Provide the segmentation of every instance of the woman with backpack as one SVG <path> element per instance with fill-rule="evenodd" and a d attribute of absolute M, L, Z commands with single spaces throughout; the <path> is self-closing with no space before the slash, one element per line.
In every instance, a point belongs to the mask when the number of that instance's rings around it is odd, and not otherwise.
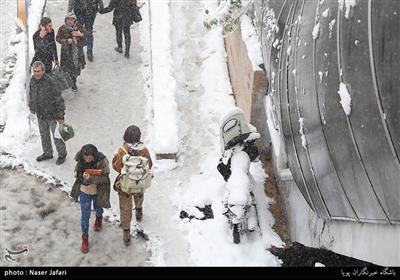
<path fill-rule="evenodd" d="M 153 164 L 148 150 L 142 142 L 140 142 L 141 132 L 137 126 L 133 125 L 127 128 L 123 136 L 124 144 L 117 151 L 112 161 L 113 169 L 119 173 L 114 183 L 113 189 L 118 192 L 120 208 L 121 224 L 123 231 L 123 240 L 125 245 L 129 245 L 130 241 L 130 226 L 132 218 L 132 195 L 135 205 L 136 222 L 141 222 L 143 213 L 142 209 L 144 198 L 144 189 L 138 192 L 128 193 L 121 190 L 124 188 L 121 184 L 124 178 L 121 174 L 123 171 L 124 165 L 123 161 L 127 159 L 126 155 L 130 155 L 134 157 L 144 158 L 146 162 L 146 170 L 151 169 Z M 150 176 L 150 174 L 145 174 Z"/>
<path fill-rule="evenodd" d="M 75 169 L 75 175 L 76 179 L 71 191 L 71 197 L 76 201 L 79 199 L 81 207 L 81 220 L 82 240 L 81 253 L 87 253 L 89 244 L 88 241 L 89 223 L 91 212 L 92 201 L 96 216 L 94 227 L 94 231 L 100 231 L 102 226 L 102 220 L 103 208 L 110 208 L 110 186 L 111 184 L 109 176 L 109 162 L 103 153 L 99 152 L 95 146 L 91 144 L 87 144 L 82 147 L 80 151 L 76 154 L 75 159 L 77 162 Z"/>

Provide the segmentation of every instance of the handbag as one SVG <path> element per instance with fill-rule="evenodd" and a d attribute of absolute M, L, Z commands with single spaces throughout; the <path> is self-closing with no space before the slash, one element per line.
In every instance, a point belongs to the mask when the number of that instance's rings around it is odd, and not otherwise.
<path fill-rule="evenodd" d="M 58 129 L 59 134 L 60 134 L 63 141 L 65 142 L 74 137 L 74 131 L 71 125 L 69 125 L 64 122 L 64 123 L 59 124 Z"/>
<path fill-rule="evenodd" d="M 58 65 L 55 65 L 55 66 L 52 70 L 51 74 L 56 80 L 61 90 L 64 90 L 70 88 L 72 85 L 72 80 L 70 75 L 68 72 L 64 72 Z"/>
<path fill-rule="evenodd" d="M 141 20 L 142 22 L 142 18 L 138 7 L 136 6 L 134 6 L 133 11 L 133 21 L 136 23 L 140 22 Z"/>

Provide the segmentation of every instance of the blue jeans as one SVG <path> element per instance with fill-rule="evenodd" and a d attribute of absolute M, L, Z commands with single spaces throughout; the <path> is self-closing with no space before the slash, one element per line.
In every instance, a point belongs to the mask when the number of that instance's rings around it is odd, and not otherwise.
<path fill-rule="evenodd" d="M 96 16 L 96 14 L 89 16 L 85 16 L 77 15 L 77 21 L 82 24 L 87 32 L 87 40 L 86 38 L 87 46 L 87 53 L 92 53 L 93 47 L 93 40 L 94 42 L 93 33 L 93 27 Z"/>
<path fill-rule="evenodd" d="M 91 212 L 91 206 L 93 200 L 93 205 L 96 216 L 100 217 L 103 213 L 103 208 L 99 207 L 97 204 L 97 195 L 89 195 L 81 191 L 80 194 L 81 217 L 81 226 L 82 234 L 87 235 L 89 230 L 89 223 Z"/>

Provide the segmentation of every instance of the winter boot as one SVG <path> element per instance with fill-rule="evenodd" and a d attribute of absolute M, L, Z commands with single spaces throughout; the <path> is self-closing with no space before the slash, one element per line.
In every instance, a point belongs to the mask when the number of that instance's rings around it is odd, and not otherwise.
<path fill-rule="evenodd" d="M 136 213 L 136 220 L 137 222 L 141 222 L 142 218 L 142 213 L 143 215 L 142 210 L 142 208 L 136 208 L 135 215 Z"/>
<path fill-rule="evenodd" d="M 100 231 L 102 226 L 102 216 L 96 216 L 96 219 L 94 225 L 94 231 Z"/>
<path fill-rule="evenodd" d="M 84 235 L 83 233 L 82 237 L 82 241 L 81 250 L 82 253 L 87 253 L 88 251 L 88 247 L 89 245 L 88 240 L 89 236 L 88 235 Z"/>
<path fill-rule="evenodd" d="M 130 229 L 126 229 L 128 230 L 123 230 L 123 240 L 125 245 L 128 246 L 130 244 L 130 240 L 131 236 L 130 233 Z"/>
<path fill-rule="evenodd" d="M 93 55 L 92 51 L 88 51 L 87 53 L 87 57 L 90 62 L 93 62 Z"/>
<path fill-rule="evenodd" d="M 120 53 L 122 53 L 123 52 L 122 47 L 118 47 L 120 46 L 116 47 L 115 46 L 114 50 Z"/>

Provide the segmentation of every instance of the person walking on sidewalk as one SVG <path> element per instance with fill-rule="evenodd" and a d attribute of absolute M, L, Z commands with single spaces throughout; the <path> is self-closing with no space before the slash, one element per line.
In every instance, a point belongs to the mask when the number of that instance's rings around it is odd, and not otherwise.
<path fill-rule="evenodd" d="M 115 49 L 118 53 L 123 53 L 122 44 L 122 32 L 124 33 L 125 41 L 125 52 L 124 56 L 129 59 L 129 53 L 130 49 L 131 41 L 130 27 L 133 23 L 135 8 L 137 8 L 137 0 L 112 0 L 107 7 L 98 12 L 102 14 L 110 12 L 114 10 L 113 15 L 113 20 L 112 24 L 115 26 L 116 34 L 117 47 Z"/>
<path fill-rule="evenodd" d="M 58 165 L 64 163 L 67 155 L 66 146 L 63 140 L 54 137 L 55 130 L 58 123 L 64 123 L 65 107 L 64 99 L 61 94 L 61 91 L 57 83 L 50 75 L 45 73 L 45 65 L 40 61 L 35 61 L 32 66 L 33 70 L 33 74 L 30 80 L 29 89 L 29 108 L 31 113 L 37 116 L 43 152 L 44 153 L 35 159 L 39 162 L 53 158 L 53 151 L 51 141 L 50 130 L 51 130 L 58 155 L 56 163 Z"/>
<path fill-rule="evenodd" d="M 71 13 L 68 13 L 65 18 L 65 24 L 61 26 L 58 30 L 56 37 L 56 41 L 61 44 L 61 66 L 62 70 L 69 73 L 73 81 L 72 88 L 73 91 L 77 91 L 77 86 L 76 84 L 77 78 L 80 74 L 82 68 L 83 70 L 86 64 L 83 49 L 83 47 L 85 44 L 87 33 L 83 26 L 78 22 L 77 22 L 75 14 Z"/>
<path fill-rule="evenodd" d="M 118 192 L 120 209 L 121 224 L 123 231 L 123 240 L 126 246 L 130 244 L 130 226 L 132 218 L 132 194 L 128 194 L 122 191 L 120 187 L 119 182 L 121 175 L 121 170 L 123 165 L 122 160 L 123 156 L 128 153 L 132 155 L 144 157 L 148 159 L 149 167 L 150 169 L 152 166 L 152 161 L 148 150 L 142 142 L 140 142 L 141 132 L 137 126 L 133 125 L 127 128 L 123 137 L 124 143 L 121 148 L 119 148 L 113 158 L 112 163 L 113 169 L 119 173 L 113 185 L 114 190 Z M 135 205 L 136 221 L 141 222 L 143 214 L 142 210 L 144 199 L 144 192 L 137 193 L 133 193 L 133 196 Z"/>
<path fill-rule="evenodd" d="M 96 217 L 94 225 L 94 231 L 100 231 L 102 227 L 103 208 L 110 208 L 110 180 L 109 175 L 110 171 L 109 166 L 109 162 L 103 153 L 99 152 L 95 146 L 91 144 L 87 144 L 82 147 L 80 151 L 76 154 L 75 159 L 77 162 L 75 169 L 75 175 L 76 179 L 73 185 L 70 196 L 77 202 L 79 198 L 81 209 L 81 220 L 82 242 L 81 249 L 82 253 L 87 253 L 89 244 L 89 223 L 91 212 L 92 201 Z M 89 171 L 95 169 L 96 174 L 91 174 Z"/>
<path fill-rule="evenodd" d="M 87 46 L 87 59 L 92 62 L 93 60 L 93 43 L 94 39 L 93 34 L 93 28 L 95 19 L 98 11 L 104 8 L 102 0 L 69 0 L 68 5 L 68 12 L 74 12 L 77 17 L 77 21 L 83 25 L 87 32 L 87 38 L 86 42 Z"/>
<path fill-rule="evenodd" d="M 32 66 L 35 61 L 41 61 L 45 66 L 47 74 L 51 73 L 53 62 L 58 65 L 59 64 L 58 60 L 57 49 L 55 42 L 55 36 L 51 19 L 47 17 L 45 17 L 40 20 L 39 30 L 34 33 L 33 38 L 34 47 L 35 53 L 31 65 Z"/>

